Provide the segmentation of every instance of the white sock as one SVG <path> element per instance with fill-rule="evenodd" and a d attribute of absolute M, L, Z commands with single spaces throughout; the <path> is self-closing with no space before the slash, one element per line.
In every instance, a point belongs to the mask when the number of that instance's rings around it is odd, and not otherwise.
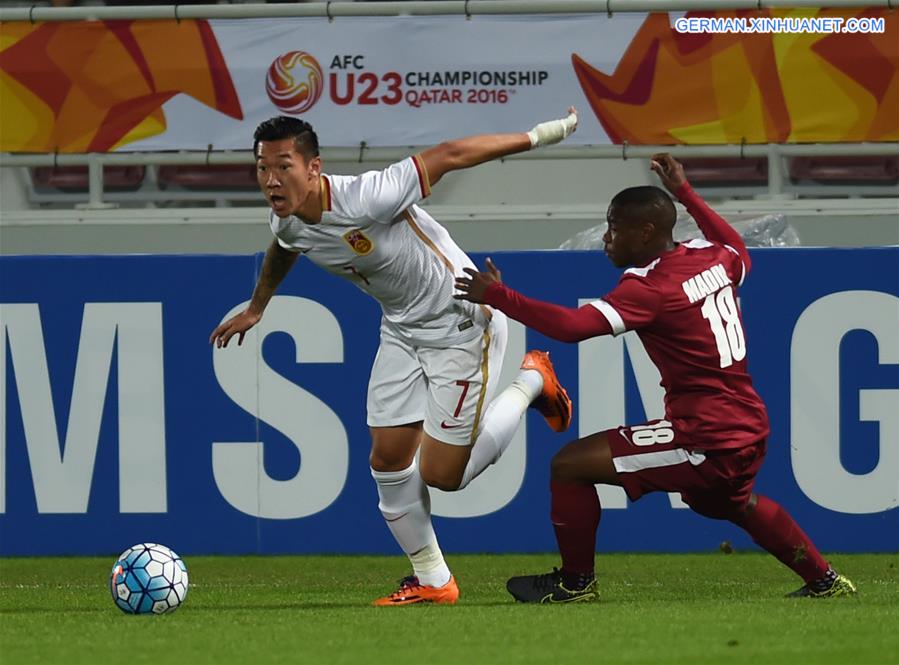
<path fill-rule="evenodd" d="M 519 370 L 519 374 L 509 387 L 516 386 L 524 394 L 528 401 L 528 405 L 536 399 L 542 393 L 544 383 L 542 374 L 539 371 L 530 369 Z"/>
<path fill-rule="evenodd" d="M 490 403 L 483 420 L 481 430 L 472 447 L 471 454 L 458 489 L 463 489 L 487 468 L 499 459 L 510 443 L 519 425 L 521 419 L 532 401 L 543 391 L 543 377 L 537 370 L 522 370 L 516 379 L 498 396 Z"/>
<path fill-rule="evenodd" d="M 451 575 L 439 547 L 431 522 L 429 492 L 420 475 L 417 460 L 407 469 L 394 472 L 370 471 L 378 486 L 380 509 L 394 538 L 410 559 L 414 573 L 422 584 L 438 587 L 447 583 Z"/>
<path fill-rule="evenodd" d="M 431 542 L 419 551 L 409 555 L 413 570 L 421 584 L 434 587 L 444 586 L 449 580 L 451 575 L 435 536 Z"/>

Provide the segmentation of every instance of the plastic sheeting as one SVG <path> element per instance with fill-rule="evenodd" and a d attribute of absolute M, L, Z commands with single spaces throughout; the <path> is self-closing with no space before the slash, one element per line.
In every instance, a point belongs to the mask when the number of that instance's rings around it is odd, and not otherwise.
<path fill-rule="evenodd" d="M 789 247 L 801 245 L 798 233 L 788 222 L 785 215 L 780 212 L 762 215 L 740 214 L 731 215 L 728 221 L 739 232 L 748 247 Z M 607 225 L 603 223 L 580 232 L 562 243 L 558 249 L 603 249 L 602 237 Z M 680 242 L 703 237 L 691 215 L 680 211 L 674 231 L 674 239 Z"/>

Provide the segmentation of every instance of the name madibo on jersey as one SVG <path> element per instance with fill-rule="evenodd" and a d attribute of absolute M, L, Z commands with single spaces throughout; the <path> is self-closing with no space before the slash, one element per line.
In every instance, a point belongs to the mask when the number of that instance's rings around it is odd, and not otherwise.
<path fill-rule="evenodd" d="M 455 277 L 466 267 L 474 268 L 473 262 L 455 243 L 444 228 L 415 203 L 431 194 L 428 176 L 420 157 L 416 155 L 378 171 L 367 172 L 357 176 L 321 175 L 323 215 L 319 223 L 308 223 L 293 215 L 281 218 L 270 212 L 270 226 L 281 247 L 302 254 L 328 272 L 348 279 L 379 302 L 383 313 L 382 324 L 402 339 L 419 346 L 450 346 L 481 334 L 487 322 L 488 311 L 476 305 L 453 299 Z"/>
<path fill-rule="evenodd" d="M 746 365 L 746 342 L 736 290 L 745 277 L 745 267 L 738 252 L 728 245 L 698 239 L 680 244 L 645 266 L 626 269 L 615 289 L 600 300 L 590 303 L 604 315 L 616 335 L 630 329 L 637 332 L 649 356 L 659 370 L 665 392 L 666 417 L 689 444 L 719 448 L 738 448 L 755 442 L 768 435 L 769 427 L 765 406 L 753 387 Z"/>

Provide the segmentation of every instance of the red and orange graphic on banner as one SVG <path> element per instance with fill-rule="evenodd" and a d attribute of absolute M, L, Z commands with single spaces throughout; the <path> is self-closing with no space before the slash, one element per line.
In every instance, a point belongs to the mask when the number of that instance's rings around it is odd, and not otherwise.
<path fill-rule="evenodd" d="M 572 60 L 578 79 L 593 111 L 614 143 L 653 144 L 696 144 L 794 142 L 851 142 L 899 140 L 899 14 L 883 9 L 845 10 L 803 9 L 753 12 L 691 12 L 686 16 L 800 16 L 885 17 L 884 33 L 826 34 L 679 34 L 671 26 L 667 13 L 649 14 L 612 74 L 604 74 L 573 53 Z"/>
<path fill-rule="evenodd" d="M 0 96 L 3 108 L 0 117 L 0 150 L 16 152 L 105 152 L 166 131 L 166 119 L 161 106 L 176 94 L 184 94 L 235 119 L 243 119 L 240 102 L 211 27 L 206 21 L 116 21 L 65 23 L 45 23 L 3 22 L 0 26 Z"/>
<path fill-rule="evenodd" d="M 687 16 L 728 17 L 804 17 L 883 18 L 883 33 L 788 34 L 784 33 L 731 34 L 677 33 L 667 13 L 646 14 L 621 58 L 605 72 L 589 62 L 581 43 L 592 38 L 594 28 L 584 27 L 554 60 L 537 64 L 552 72 L 534 93 L 576 102 L 582 93 L 607 134 L 599 140 L 635 144 L 899 141 L 899 14 L 885 9 L 828 10 L 800 9 L 745 12 L 690 12 Z M 215 34 L 215 22 L 185 21 L 88 21 L 69 23 L 0 22 L 0 150 L 14 152 L 109 152 L 155 136 L 161 149 L 180 149 L 179 138 L 220 146 L 222 137 L 189 110 L 170 111 L 170 128 L 162 105 L 177 95 L 187 95 L 231 119 L 244 120 L 241 102 Z M 263 88 L 277 111 L 296 115 L 308 112 L 315 105 L 321 119 L 329 101 L 323 67 L 302 42 L 295 45 L 291 44 L 273 63 L 265 49 L 240 54 L 245 87 L 240 94 L 259 96 Z M 376 98 L 369 93 L 386 80 L 366 70 L 370 85 L 354 107 L 340 106 L 342 127 L 366 132 L 343 137 L 347 145 L 362 141 L 378 146 L 378 134 L 401 125 L 394 116 L 416 121 L 416 136 L 443 140 L 452 107 L 403 105 L 402 73 L 408 64 L 398 52 L 387 95 Z M 472 113 L 467 126 L 471 133 L 493 132 L 488 101 L 504 104 L 503 121 L 533 122 L 525 89 L 519 95 L 489 98 L 483 114 Z M 482 69 L 513 70 L 519 59 L 499 39 L 495 62 L 477 63 Z M 425 73 L 444 72 L 456 66 L 451 50 L 419 65 Z M 612 30 L 616 18 L 601 17 L 589 25 Z M 380 42 L 368 47 L 386 58 L 395 52 Z M 246 102 L 251 118 L 271 109 Z M 373 114 L 383 108 L 374 103 L 390 99 L 389 112 Z M 447 35 L 464 34 L 461 26 L 446 27 Z M 401 145 L 405 134 L 393 132 L 390 140 Z M 246 25 L 258 33 L 264 26 L 252 21 Z M 241 136 L 250 137 L 251 127 L 241 129 Z M 472 66 L 459 56 L 458 67 Z"/>

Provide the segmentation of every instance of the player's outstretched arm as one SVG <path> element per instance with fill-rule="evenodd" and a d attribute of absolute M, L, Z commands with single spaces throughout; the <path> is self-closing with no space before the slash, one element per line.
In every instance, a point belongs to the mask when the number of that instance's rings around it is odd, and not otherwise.
<path fill-rule="evenodd" d="M 573 107 L 569 107 L 567 117 L 540 123 L 528 132 L 479 135 L 445 142 L 425 150 L 420 155 L 426 169 L 430 185 L 436 184 L 445 173 L 470 167 L 509 155 L 560 142 L 574 131 L 577 125 L 577 110 Z"/>
<path fill-rule="evenodd" d="M 570 308 L 530 298 L 502 284 L 500 271 L 488 257 L 487 262 L 487 272 L 481 272 L 468 268 L 463 269 L 467 276 L 456 278 L 455 287 L 458 292 L 454 297 L 461 300 L 491 305 L 530 328 L 556 340 L 570 343 L 613 332 L 611 326 L 603 314 L 589 304 L 578 309 Z"/>
<path fill-rule="evenodd" d="M 249 305 L 247 309 L 219 325 L 212 333 L 209 340 L 219 348 L 226 347 L 232 336 L 238 334 L 238 345 L 242 344 L 246 332 L 260 321 L 264 310 L 277 288 L 297 259 L 300 254 L 283 249 L 275 238 L 269 247 L 264 258 L 262 268 Z"/>
<path fill-rule="evenodd" d="M 739 253 L 744 263 L 747 273 L 751 264 L 748 252 L 741 235 L 704 201 L 692 188 L 687 180 L 683 166 L 668 153 L 658 153 L 651 157 L 651 169 L 657 173 L 664 187 L 684 204 L 706 239 L 728 245 Z"/>

